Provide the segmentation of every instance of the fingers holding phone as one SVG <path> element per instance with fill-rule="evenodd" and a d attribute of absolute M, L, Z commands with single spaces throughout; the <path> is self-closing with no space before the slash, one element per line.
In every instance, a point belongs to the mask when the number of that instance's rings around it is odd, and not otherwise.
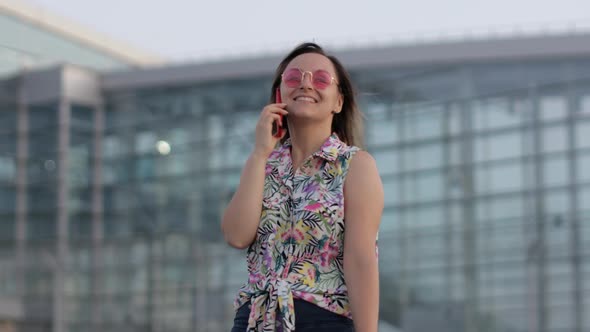
<path fill-rule="evenodd" d="M 286 125 L 284 117 L 289 113 L 285 110 L 286 104 L 280 103 L 268 104 L 262 111 L 256 128 L 256 137 L 255 150 L 264 153 L 266 156 L 270 154 L 279 140 L 283 137 L 286 132 L 284 128 Z"/>

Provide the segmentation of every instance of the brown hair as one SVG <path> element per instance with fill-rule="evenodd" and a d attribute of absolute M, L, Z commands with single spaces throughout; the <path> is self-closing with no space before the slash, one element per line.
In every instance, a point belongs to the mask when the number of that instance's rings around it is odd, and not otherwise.
<path fill-rule="evenodd" d="M 335 67 L 339 91 L 343 98 L 342 111 L 334 115 L 332 126 L 332 132 L 336 133 L 342 141 L 349 145 L 364 147 L 363 140 L 363 118 L 356 103 L 356 93 L 351 81 L 350 76 L 342 64 L 335 56 L 327 54 L 320 46 L 314 43 L 307 42 L 299 45 L 292 50 L 280 63 L 275 72 L 271 92 L 270 102 L 274 104 L 276 96 L 276 90 L 279 86 L 281 82 L 281 76 L 288 65 L 293 59 L 300 55 L 308 53 L 314 53 L 322 55 L 328 58 Z M 284 142 L 289 136 L 289 132 L 287 127 L 287 132 L 281 141 Z"/>

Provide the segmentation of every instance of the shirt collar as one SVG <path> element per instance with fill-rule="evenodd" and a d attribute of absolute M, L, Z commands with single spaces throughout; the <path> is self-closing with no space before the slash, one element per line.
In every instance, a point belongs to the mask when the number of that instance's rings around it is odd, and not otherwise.
<path fill-rule="evenodd" d="M 333 133 L 324 143 L 320 148 L 320 149 L 313 154 L 314 157 L 320 157 L 325 159 L 329 161 L 333 161 L 337 158 L 342 147 L 345 143 L 341 141 L 336 133 Z M 291 146 L 291 138 L 288 138 L 283 144 L 283 148 L 287 148 Z"/>

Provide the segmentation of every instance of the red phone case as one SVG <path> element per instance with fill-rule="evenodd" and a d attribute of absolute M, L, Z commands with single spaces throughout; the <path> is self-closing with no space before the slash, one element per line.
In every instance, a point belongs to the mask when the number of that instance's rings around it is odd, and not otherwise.
<path fill-rule="evenodd" d="M 274 137 L 279 138 L 283 135 L 284 129 L 284 123 L 283 126 L 280 126 L 279 123 L 275 123 L 274 126 L 276 127 L 276 131 L 274 135 Z M 275 94 L 275 99 L 276 103 L 282 103 L 282 100 L 279 87 L 278 89 L 277 87 Z M 281 120 L 281 124 L 284 119 L 285 118 L 281 115 L 280 114 Z"/>

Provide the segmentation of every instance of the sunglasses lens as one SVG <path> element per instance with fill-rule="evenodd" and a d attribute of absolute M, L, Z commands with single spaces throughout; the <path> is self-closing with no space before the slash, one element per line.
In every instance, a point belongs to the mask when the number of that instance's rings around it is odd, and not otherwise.
<path fill-rule="evenodd" d="M 332 79 L 332 76 L 327 72 L 323 70 L 319 70 L 313 73 L 313 84 L 316 88 L 320 89 L 324 89 L 328 87 L 331 83 Z"/>
<path fill-rule="evenodd" d="M 323 90 L 330 86 L 332 82 L 332 77 L 328 71 L 322 70 L 317 70 L 311 75 L 312 83 L 315 88 Z M 296 68 L 292 68 L 284 72 L 282 76 L 283 82 L 289 87 L 293 88 L 298 86 L 302 83 L 303 75 L 302 71 Z"/>
<path fill-rule="evenodd" d="M 289 87 L 295 87 L 301 84 L 302 74 L 300 70 L 296 69 L 290 69 L 286 71 L 285 71 L 283 75 L 283 80 L 285 84 Z"/>

